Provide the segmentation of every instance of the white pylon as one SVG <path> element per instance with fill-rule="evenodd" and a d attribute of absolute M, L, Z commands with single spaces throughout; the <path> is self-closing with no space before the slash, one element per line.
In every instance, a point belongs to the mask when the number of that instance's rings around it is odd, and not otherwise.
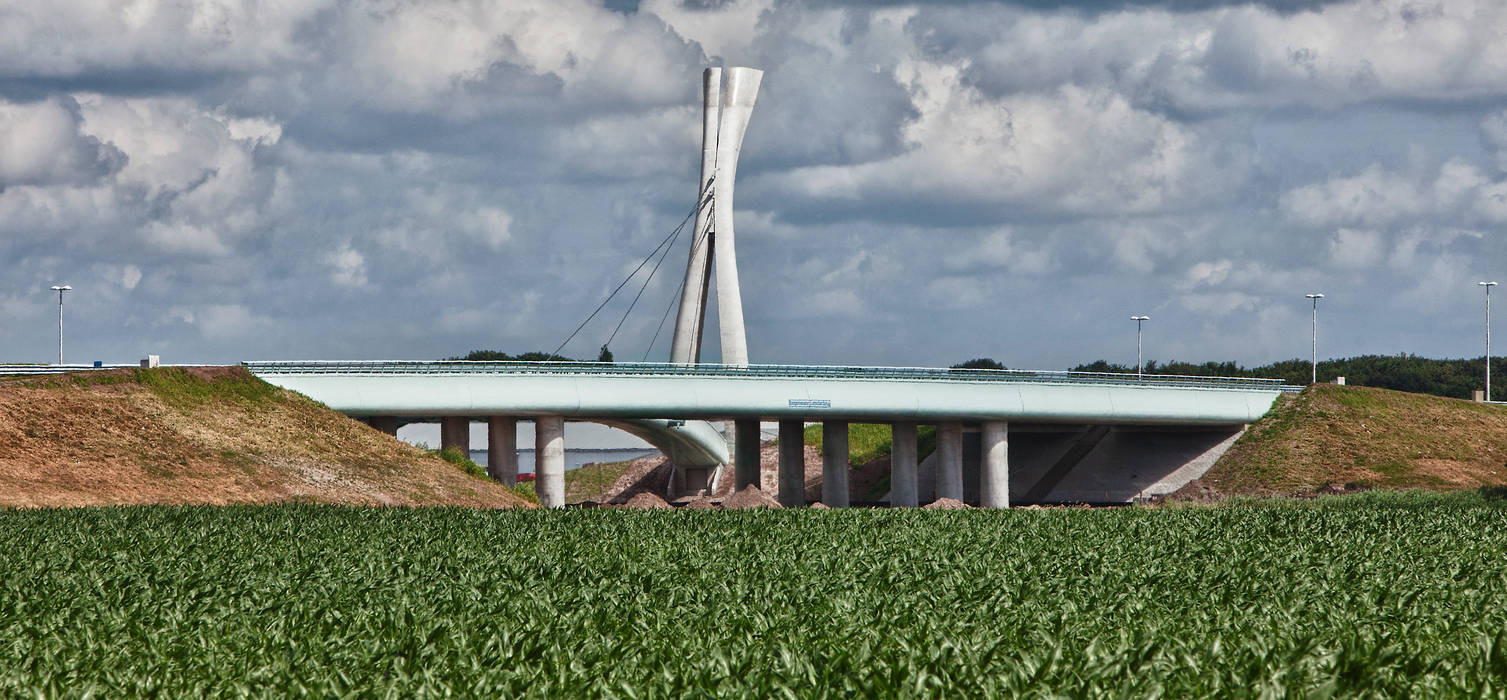
<path fill-rule="evenodd" d="M 705 322 L 705 307 L 713 272 L 716 276 L 721 357 L 723 364 L 743 366 L 749 364 L 736 259 L 733 219 L 733 187 L 741 146 L 762 78 L 762 71 L 750 68 L 707 68 L 703 76 L 703 148 L 701 170 L 697 193 L 698 206 L 685 280 L 671 348 L 671 362 L 683 364 L 699 363 Z"/>

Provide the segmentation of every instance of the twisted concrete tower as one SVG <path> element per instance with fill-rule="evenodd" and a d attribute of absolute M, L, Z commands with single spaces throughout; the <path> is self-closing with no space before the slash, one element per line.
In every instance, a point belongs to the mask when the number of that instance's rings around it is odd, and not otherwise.
<path fill-rule="evenodd" d="M 698 206 L 683 291 L 672 342 L 671 363 L 694 364 L 700 361 L 707 298 L 713 271 L 716 278 L 722 364 L 744 366 L 749 364 L 736 260 L 733 214 L 734 180 L 742 143 L 762 78 L 762 70 L 737 67 L 727 69 L 707 68 L 703 76 L 703 150 L 698 192 Z"/>

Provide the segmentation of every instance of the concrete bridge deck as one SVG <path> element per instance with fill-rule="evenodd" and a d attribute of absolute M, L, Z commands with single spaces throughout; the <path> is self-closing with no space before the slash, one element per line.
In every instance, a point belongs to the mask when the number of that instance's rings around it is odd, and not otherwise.
<path fill-rule="evenodd" d="M 253 374 L 393 432 L 403 419 L 442 417 L 442 444 L 465 450 L 470 419 L 488 421 L 492 455 L 505 461 L 517 452 L 511 438 L 518 418 L 535 420 L 541 501 L 553 506 L 563 502 L 563 422 L 567 419 L 611 424 L 648 440 L 677 464 L 680 487 L 693 490 L 714 484 L 721 465 L 733 463 L 737 487 L 758 482 L 758 421 L 779 420 L 782 444 L 799 445 L 804 422 L 821 421 L 825 437 L 823 501 L 830 505 L 847 504 L 846 425 L 851 421 L 891 423 L 894 432 L 892 504 L 915 505 L 920 497 L 974 498 L 983 505 L 1007 506 L 1011 496 L 1007 450 L 1011 424 L 1017 432 L 1036 426 L 1161 426 L 1174 431 L 1195 428 L 1231 433 L 1264 414 L 1283 389 L 1279 380 L 1041 371 L 779 365 L 728 366 L 645 363 L 536 362 L 246 362 Z M 1042 453 L 1052 468 L 1039 470 L 1034 462 L 1012 467 L 1024 473 L 1045 472 L 1026 493 L 1049 493 L 1082 460 L 1103 438 L 1096 434 Z M 915 448 L 917 424 L 937 424 L 939 437 L 934 488 L 919 487 Z M 794 506 L 802 502 L 797 449 L 781 450 L 780 500 Z M 963 425 L 978 428 L 977 468 L 967 475 L 979 488 L 965 488 Z M 725 437 L 705 421 L 733 420 L 735 427 L 734 449 L 730 455 Z M 516 460 L 493 471 L 506 482 L 516 471 Z M 1026 437 L 1026 455 L 1039 452 Z"/>
<path fill-rule="evenodd" d="M 304 393 L 353 416 L 418 416 L 557 415 L 575 418 L 665 418 L 719 420 L 746 418 L 788 418 L 860 420 L 939 420 L 1200 425 L 1246 424 L 1264 414 L 1281 390 L 1280 380 L 1041 371 L 779 365 L 743 366 L 568 362 L 451 362 L 246 362 L 245 367 L 264 380 Z"/>

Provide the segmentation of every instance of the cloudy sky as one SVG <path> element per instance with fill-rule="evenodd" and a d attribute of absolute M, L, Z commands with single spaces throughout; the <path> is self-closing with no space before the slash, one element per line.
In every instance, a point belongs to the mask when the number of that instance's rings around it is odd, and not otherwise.
<path fill-rule="evenodd" d="M 699 154 L 699 74 L 706 65 L 750 65 L 767 71 L 740 163 L 735 220 L 752 361 L 936 366 L 987 355 L 1012 367 L 1059 368 L 1100 358 L 1134 363 L 1134 314 L 1148 314 L 1147 358 L 1260 363 L 1308 355 L 1309 291 L 1322 291 L 1320 354 L 1400 353 L 1457 357 L 1481 354 L 1482 279 L 1507 279 L 1507 9 L 1500 0 L 1281 0 L 1252 4 L 1203 0 L 905 4 L 763 0 L 534 1 L 20 0 L 0 7 L 0 361 L 49 361 L 56 353 L 56 284 L 71 283 L 66 322 L 68 360 L 226 362 L 250 359 L 432 359 L 476 349 L 551 350 L 671 231 L 694 201 Z M 642 358 L 685 267 L 683 237 L 611 345 L 619 360 Z M 564 351 L 593 358 L 625 307 L 615 302 Z M 667 357 L 664 333 L 648 357 Z"/>

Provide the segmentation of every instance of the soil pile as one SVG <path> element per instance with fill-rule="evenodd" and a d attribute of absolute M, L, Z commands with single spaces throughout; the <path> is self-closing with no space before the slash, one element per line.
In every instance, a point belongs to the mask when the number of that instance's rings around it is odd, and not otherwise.
<path fill-rule="evenodd" d="M 658 453 L 642 458 L 621 462 L 592 463 L 566 473 L 567 502 L 574 502 L 580 499 L 594 500 L 614 504 L 626 504 L 635 496 L 642 493 L 662 494 L 667 491 L 673 468 L 668 460 Z"/>
<path fill-rule="evenodd" d="M 630 509 L 673 509 L 673 507 L 663 499 L 652 493 L 644 492 L 640 492 L 629 499 L 623 506 Z"/>
<path fill-rule="evenodd" d="M 774 497 L 753 486 L 749 486 L 735 493 L 723 501 L 722 508 L 727 509 L 740 510 L 745 509 L 768 508 L 778 509 L 782 507 Z"/>
<path fill-rule="evenodd" d="M 0 507 L 309 502 L 356 505 L 458 505 L 478 507 L 531 506 L 526 500 L 490 480 L 465 473 L 460 468 L 297 394 L 262 382 L 240 367 L 173 368 L 116 370 L 0 380 Z"/>
<path fill-rule="evenodd" d="M 923 509 L 946 510 L 950 510 L 969 509 L 970 507 L 961 501 L 950 498 L 940 498 L 922 507 Z"/>
<path fill-rule="evenodd" d="M 1350 492 L 1370 488 L 1399 489 L 1460 489 L 1507 484 L 1507 407 L 1375 388 L 1317 384 L 1296 395 L 1284 396 L 1201 478 L 1186 485 L 1167 500 L 1209 501 L 1232 495 L 1307 495 Z"/>

